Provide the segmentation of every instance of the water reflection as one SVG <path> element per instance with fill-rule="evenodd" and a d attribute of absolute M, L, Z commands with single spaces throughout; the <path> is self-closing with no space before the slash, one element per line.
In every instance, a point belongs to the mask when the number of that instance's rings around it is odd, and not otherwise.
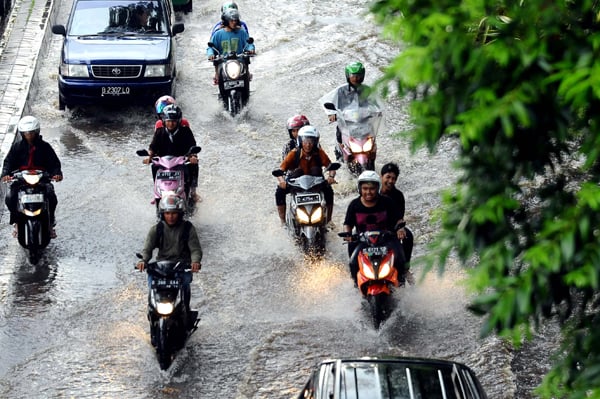
<path fill-rule="evenodd" d="M 25 313 L 25 315 L 31 315 L 31 313 L 39 313 L 43 307 L 51 305 L 54 301 L 49 293 L 54 287 L 57 274 L 57 261 L 51 248 L 44 253 L 38 264 L 34 265 L 30 264 L 26 259 L 26 254 L 23 250 L 23 255 L 17 264 L 12 285 L 12 301 L 14 306 L 20 309 L 19 313 Z"/>

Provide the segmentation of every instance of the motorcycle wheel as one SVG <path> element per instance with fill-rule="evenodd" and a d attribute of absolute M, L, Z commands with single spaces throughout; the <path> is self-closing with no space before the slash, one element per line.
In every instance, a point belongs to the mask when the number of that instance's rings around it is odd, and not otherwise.
<path fill-rule="evenodd" d="M 356 176 L 358 176 L 363 172 L 363 168 L 361 164 L 355 161 L 352 161 L 348 163 L 348 168 L 351 173 Z"/>
<path fill-rule="evenodd" d="M 170 367 L 172 359 L 172 354 L 171 347 L 169 341 L 169 335 L 165 324 L 161 319 L 160 326 L 157 332 L 157 344 L 156 348 L 158 360 L 161 370 L 166 370 Z"/>
<path fill-rule="evenodd" d="M 235 91 L 232 91 L 229 96 L 228 107 L 231 116 L 233 117 L 238 114 L 241 110 L 241 102 L 240 93 Z"/>
<path fill-rule="evenodd" d="M 390 301 L 389 295 L 385 294 L 378 294 L 380 295 L 370 296 L 368 299 L 370 305 L 371 311 L 371 316 L 373 320 L 373 324 L 375 329 L 379 329 L 381 325 L 389 316 L 391 312 Z"/>

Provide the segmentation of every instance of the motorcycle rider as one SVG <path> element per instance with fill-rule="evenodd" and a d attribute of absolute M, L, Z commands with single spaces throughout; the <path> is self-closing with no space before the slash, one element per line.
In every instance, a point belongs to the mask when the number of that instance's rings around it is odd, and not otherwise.
<path fill-rule="evenodd" d="M 379 194 L 382 185 L 380 177 L 375 171 L 364 171 L 359 175 L 357 184 L 359 196 L 351 201 L 347 209 L 344 222 L 344 231 L 351 234 L 354 228 L 359 232 L 379 230 L 392 232 L 397 230 L 395 239 L 390 240 L 390 244 L 396 254 L 394 265 L 398 271 L 399 281 L 405 282 L 405 267 L 404 252 L 400 244 L 400 236 L 404 237 L 404 233 L 400 231 L 404 224 L 397 205 L 388 197 Z M 345 237 L 344 240 L 348 242 L 349 266 L 351 275 L 356 285 L 357 283 L 358 264 L 357 257 L 362 247 L 360 243 L 352 241 L 352 237 Z"/>
<path fill-rule="evenodd" d="M 181 108 L 174 104 L 169 104 L 163 108 L 163 120 L 160 124 L 157 122 L 153 138 L 148 150 L 149 157 L 143 160 L 144 165 L 151 163 L 151 158 L 155 156 L 159 157 L 168 155 L 175 156 L 182 156 L 186 155 L 190 148 L 197 145 L 192 131 L 187 120 L 183 119 Z M 198 183 L 198 158 L 196 154 L 192 154 L 189 158 L 186 175 L 186 192 L 188 187 L 192 199 L 197 202 L 200 198 L 196 191 Z M 155 179 L 158 167 L 152 164 L 152 169 L 153 179 Z"/>
<path fill-rule="evenodd" d="M 297 147 L 297 143 L 298 133 L 301 128 L 305 126 L 310 125 L 310 123 L 306 116 L 298 114 L 291 117 L 287 120 L 286 125 L 290 140 L 284 145 L 282 152 L 282 161 L 286 157 L 289 152 Z"/>
<path fill-rule="evenodd" d="M 54 181 L 60 181 L 64 178 L 61 169 L 61 163 L 56 153 L 50 144 L 42 139 L 40 132 L 40 123 L 38 119 L 32 116 L 25 116 L 18 121 L 17 130 L 20 134 L 20 139 L 14 142 L 4 160 L 1 176 L 2 182 L 8 182 L 12 180 L 12 172 L 16 170 L 39 169 L 46 171 Z M 14 225 L 17 221 L 19 184 L 12 184 L 6 196 L 5 201 L 10 213 L 9 224 Z M 55 225 L 56 225 L 55 212 L 57 205 L 57 199 L 53 185 L 49 182 L 46 186 L 46 194 L 49 204 L 49 215 L 51 224 L 53 227 L 51 231 L 51 238 L 56 238 Z M 13 236 L 17 237 L 16 224 Z"/>
<path fill-rule="evenodd" d="M 165 107 L 172 104 L 176 106 L 176 101 L 173 96 L 165 95 L 158 98 L 155 103 L 154 107 L 156 114 L 157 118 L 157 122 L 155 124 L 155 130 L 159 128 L 164 126 L 163 113 Z M 189 126 L 189 122 L 186 118 L 182 117 L 181 121 L 181 125 L 184 126 L 186 125 Z"/>
<path fill-rule="evenodd" d="M 185 206 L 183 199 L 173 194 L 161 198 L 159 205 L 161 220 L 151 227 L 146 237 L 142 253 L 142 259 L 137 263 L 137 267 L 140 272 L 144 271 L 147 263 L 152 257 L 154 249 L 158 249 L 155 261 L 170 261 L 191 263 L 191 272 L 180 272 L 177 277 L 181 278 L 184 289 L 184 301 L 187 311 L 191 311 L 190 307 L 191 291 L 190 285 L 193 279 L 192 273 L 200 271 L 203 253 L 196 230 L 192 223 L 183 219 Z M 152 276 L 148 273 L 148 283 L 151 287 Z"/>
<path fill-rule="evenodd" d="M 365 75 L 365 68 L 361 62 L 356 61 L 349 64 L 345 67 L 346 84 L 340 86 L 334 89 L 321 98 L 320 101 L 323 104 L 327 102 L 333 103 L 336 109 L 343 110 L 356 101 L 361 107 L 371 105 L 378 105 L 376 100 L 371 96 L 368 95 L 369 87 L 363 83 Z M 334 122 L 337 120 L 336 111 L 324 108 L 330 122 Z M 342 144 L 342 137 L 340 129 L 336 127 L 336 138 L 338 143 Z M 341 153 L 336 149 L 336 158 L 341 160 Z"/>
<path fill-rule="evenodd" d="M 223 4 L 220 11 L 222 16 L 225 11 L 226 10 L 231 8 L 235 9 L 239 11 L 239 7 L 238 7 L 237 3 L 236 3 L 232 1 L 230 1 L 223 3 Z M 220 21 L 215 24 L 211 32 L 211 36 L 217 31 L 224 28 L 225 27 L 223 17 Z M 239 23 L 242 28 L 249 34 L 248 26 L 245 22 L 240 20 Z"/>
<path fill-rule="evenodd" d="M 393 163 L 386 163 L 381 169 L 381 174 L 382 184 L 380 192 L 382 195 L 390 197 L 396 205 L 400 213 L 401 222 L 405 222 L 404 218 L 405 212 L 405 198 L 403 193 L 395 186 L 399 175 L 399 168 L 397 164 Z M 401 241 L 404 252 L 405 261 L 406 277 L 407 281 L 411 284 L 413 284 L 414 280 L 410 271 L 410 262 L 412 254 L 414 239 L 413 232 L 407 227 L 405 226 L 398 230 L 398 237 Z"/>
<path fill-rule="evenodd" d="M 294 177 L 305 175 L 322 176 L 323 172 L 323 167 L 328 167 L 331 163 L 330 159 L 323 149 L 319 145 L 319 131 L 314 127 L 309 125 L 301 128 L 298 134 L 298 147 L 289 152 L 280 165 L 280 169 L 285 172 L 291 172 L 290 175 Z M 278 176 L 278 185 L 275 195 L 276 204 L 281 223 L 285 224 L 286 205 L 285 198 L 289 192 L 289 188 L 283 176 Z M 328 184 L 324 185 L 323 190 L 327 207 L 327 223 L 331 222 L 333 206 L 333 190 L 331 185 L 335 183 L 336 170 L 329 170 L 326 180 Z"/>
<path fill-rule="evenodd" d="M 249 36 L 247 32 L 239 26 L 240 20 L 240 15 L 237 9 L 233 8 L 229 8 L 224 10 L 222 17 L 224 28 L 218 30 L 212 34 L 210 40 L 214 45 L 219 54 L 223 54 L 233 52 L 240 54 L 244 52 L 251 54 L 255 54 L 255 47 L 253 43 L 247 43 Z M 214 60 L 216 54 L 215 50 L 209 46 L 207 49 L 207 54 L 208 60 Z M 219 84 L 218 68 L 215 65 L 215 71 L 214 84 Z"/>

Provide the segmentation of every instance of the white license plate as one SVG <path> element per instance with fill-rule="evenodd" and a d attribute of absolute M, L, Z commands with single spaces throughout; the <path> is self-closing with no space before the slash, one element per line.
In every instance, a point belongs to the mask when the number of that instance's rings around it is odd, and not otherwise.
<path fill-rule="evenodd" d="M 388 251 L 387 247 L 366 247 L 368 248 L 364 248 L 362 252 L 367 255 L 370 256 L 382 256 L 386 255 Z"/>
<path fill-rule="evenodd" d="M 40 193 L 38 194 L 26 194 L 22 195 L 21 200 L 22 203 L 39 203 L 44 201 L 44 194 Z"/>
<path fill-rule="evenodd" d="M 245 84 L 243 80 L 235 80 L 233 81 L 225 81 L 224 84 L 224 88 L 227 89 L 237 88 L 244 87 Z"/>
<path fill-rule="evenodd" d="M 303 194 L 301 195 L 297 195 L 296 198 L 296 203 L 299 204 L 306 205 L 304 204 L 309 204 L 320 203 L 320 195 L 318 194 Z"/>
<path fill-rule="evenodd" d="M 157 173 L 157 179 L 164 180 L 175 180 L 179 179 L 181 175 L 181 171 L 161 171 Z"/>
<path fill-rule="evenodd" d="M 130 89 L 129 87 L 117 86 L 106 86 L 101 88 L 101 95 L 104 96 L 114 96 L 129 95 L 130 93 Z"/>

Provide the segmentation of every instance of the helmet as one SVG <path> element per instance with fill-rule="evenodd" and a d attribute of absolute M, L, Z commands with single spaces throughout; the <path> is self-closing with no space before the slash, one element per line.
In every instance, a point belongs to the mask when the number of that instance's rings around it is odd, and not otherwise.
<path fill-rule="evenodd" d="M 155 103 L 155 109 L 156 113 L 159 118 L 162 118 L 163 114 L 163 111 L 166 106 L 170 104 L 176 104 L 176 103 L 175 99 L 171 96 L 167 95 L 164 95 L 157 99 Z"/>
<path fill-rule="evenodd" d="M 350 83 L 349 81 L 350 75 L 358 75 L 360 78 L 360 83 L 362 83 L 364 79 L 365 73 L 365 69 L 362 63 L 358 62 L 352 62 L 345 67 L 345 74 L 347 82 Z"/>
<path fill-rule="evenodd" d="M 161 198 L 159 205 L 159 211 L 162 215 L 165 212 L 178 212 L 183 213 L 185 209 L 184 200 L 180 197 L 174 194 L 170 194 Z"/>
<path fill-rule="evenodd" d="M 235 20 L 240 21 L 240 15 L 239 11 L 235 8 L 229 8 L 224 10 L 221 17 L 224 24 L 227 25 L 231 20 Z"/>
<path fill-rule="evenodd" d="M 378 191 L 381 187 L 381 179 L 379 175 L 374 171 L 368 170 L 361 173 L 358 178 L 357 185 L 358 191 L 360 195 L 360 190 L 363 183 L 373 183 L 377 184 L 378 188 Z"/>
<path fill-rule="evenodd" d="M 169 120 L 173 120 L 177 121 L 177 123 L 181 122 L 182 116 L 182 112 L 180 108 L 175 104 L 169 104 L 163 108 L 163 117 L 165 121 Z"/>
<path fill-rule="evenodd" d="M 238 8 L 238 7 L 237 3 L 233 2 L 234 1 L 224 2 L 221 8 L 221 13 L 222 13 L 227 9 L 232 8 L 237 10 Z"/>
<path fill-rule="evenodd" d="M 22 134 L 26 132 L 33 132 L 36 134 L 40 134 L 40 124 L 38 119 L 32 116 L 24 116 L 18 123 L 17 128 L 18 132 Z"/>
<path fill-rule="evenodd" d="M 302 142 L 304 138 L 313 138 L 314 140 L 314 146 L 317 147 L 318 145 L 320 136 L 318 131 L 315 126 L 306 125 L 308 126 L 304 126 L 299 130 L 298 137 L 298 146 L 302 148 Z"/>
<path fill-rule="evenodd" d="M 287 120 L 286 127 L 288 131 L 290 138 L 293 139 L 292 133 L 292 129 L 299 129 L 305 126 L 310 125 L 310 123 L 306 116 L 302 115 L 296 115 L 291 117 Z"/>

